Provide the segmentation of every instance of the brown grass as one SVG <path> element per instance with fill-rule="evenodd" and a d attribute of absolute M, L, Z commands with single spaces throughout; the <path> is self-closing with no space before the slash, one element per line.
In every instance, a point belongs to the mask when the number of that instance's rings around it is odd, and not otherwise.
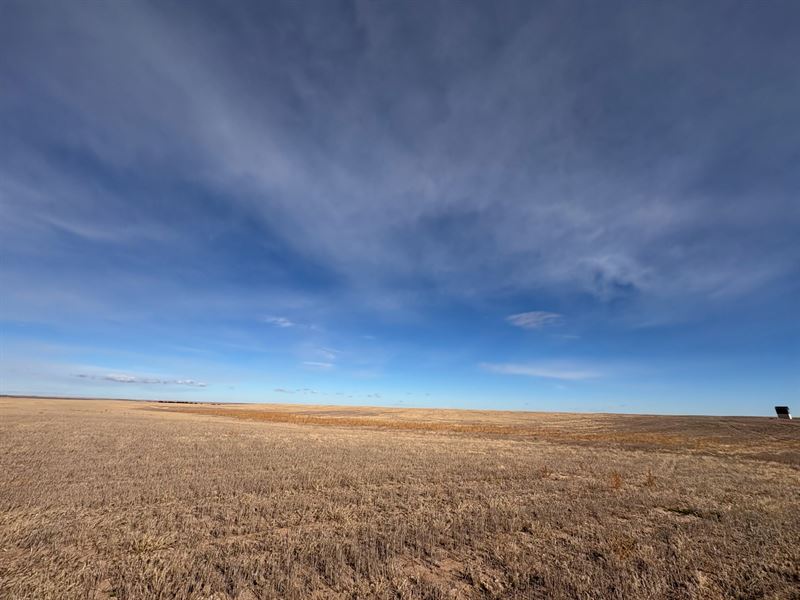
<path fill-rule="evenodd" d="M 208 599 L 305 598 L 797 598 L 800 587 L 799 424 L 763 419 L 721 419 L 272 406 L 214 406 L 95 401 L 0 398 L 0 598 L 203 598 Z"/>
<path fill-rule="evenodd" d="M 595 415 L 483 411 L 290 405 L 202 405 L 183 403 L 161 403 L 149 409 L 264 422 L 319 426 L 465 434 L 480 434 L 575 445 L 612 445 L 633 449 L 649 449 L 674 450 L 680 452 L 738 454 L 800 465 L 800 437 L 791 422 L 786 427 L 776 426 L 773 419 L 738 417 L 694 417 L 619 415 Z"/>

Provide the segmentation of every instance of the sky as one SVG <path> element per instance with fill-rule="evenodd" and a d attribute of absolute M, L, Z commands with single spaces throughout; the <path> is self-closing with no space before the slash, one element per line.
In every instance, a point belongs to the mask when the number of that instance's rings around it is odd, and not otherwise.
<path fill-rule="evenodd" d="M 291 2 L 131 2 L 4 0 L 0 6 L 0 393 L 249 402 L 293 402 L 559 411 L 770 415 L 775 404 L 800 405 L 800 3 L 788 1 L 560 2 Z"/>

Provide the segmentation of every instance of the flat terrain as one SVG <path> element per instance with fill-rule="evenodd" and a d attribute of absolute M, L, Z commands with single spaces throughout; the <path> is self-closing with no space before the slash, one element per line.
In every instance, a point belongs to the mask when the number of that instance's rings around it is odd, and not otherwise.
<path fill-rule="evenodd" d="M 660 417 L 267 405 L 206 405 L 94 400 L 29 399 L 0 397 L 0 598 L 204 598 L 248 600 L 272 598 L 800 598 L 800 423 L 761 418 Z"/>

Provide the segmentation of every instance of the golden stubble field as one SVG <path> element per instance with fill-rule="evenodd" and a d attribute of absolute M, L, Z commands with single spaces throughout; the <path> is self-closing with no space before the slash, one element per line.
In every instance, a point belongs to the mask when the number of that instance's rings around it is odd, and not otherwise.
<path fill-rule="evenodd" d="M 800 423 L 761 418 L 660 417 L 449 411 L 279 405 L 184 405 L 142 402 L 8 398 L 0 398 L 0 598 L 180 599 L 335 598 L 800 598 Z"/>

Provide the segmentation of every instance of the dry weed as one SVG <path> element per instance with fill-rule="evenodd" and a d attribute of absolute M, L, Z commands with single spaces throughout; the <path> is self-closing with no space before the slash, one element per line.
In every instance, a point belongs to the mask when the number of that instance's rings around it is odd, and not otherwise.
<path fill-rule="evenodd" d="M 142 404 L 117 402 L 19 400 L 0 398 L 0 598 L 141 600 L 150 598 L 252 600 L 279 598 L 666 598 L 795 597 L 800 574 L 800 524 L 797 519 L 800 472 L 790 461 L 799 429 L 765 420 L 716 426 L 708 434 L 725 440 L 727 452 L 716 452 L 716 441 L 705 443 L 695 421 L 666 419 L 662 432 L 651 419 L 541 415 L 465 414 L 459 431 L 455 412 L 363 410 L 371 422 L 362 423 L 356 409 L 300 408 L 321 419 L 352 419 L 356 426 L 294 420 L 228 419 L 229 413 L 154 411 Z M 659 485 L 624 485 L 641 478 L 643 462 L 659 475 Z M 696 440 L 682 451 L 672 444 L 674 435 Z M 438 426 L 413 428 L 413 418 Z M 403 421 L 403 427 L 385 427 L 384 420 Z M 519 430 L 547 432 L 535 436 L 519 435 Z"/>

